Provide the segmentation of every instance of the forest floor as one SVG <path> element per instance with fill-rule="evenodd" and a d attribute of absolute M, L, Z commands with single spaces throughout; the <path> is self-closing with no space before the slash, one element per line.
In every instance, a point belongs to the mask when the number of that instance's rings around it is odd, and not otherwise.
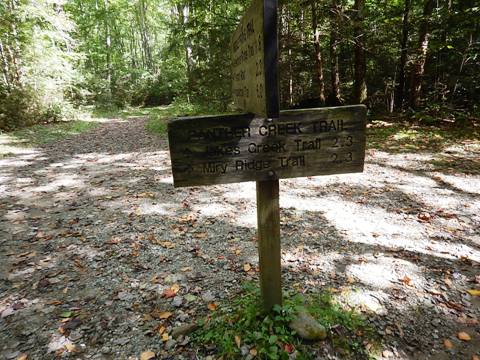
<path fill-rule="evenodd" d="M 255 183 L 183 189 L 173 189 L 167 139 L 146 131 L 146 127 L 156 128 L 143 116 L 107 120 L 83 133 L 32 147 L 19 147 L 14 138 L 2 134 L 0 144 L 6 150 L 0 160 L 0 358 L 49 359 L 57 357 L 85 359 L 138 359 L 149 349 L 162 359 L 216 358 L 214 350 L 200 347 L 187 335 L 174 339 L 166 335 L 179 326 L 193 323 L 242 295 L 242 283 L 258 280 L 256 240 Z M 376 121 L 369 130 L 369 143 L 365 173 L 361 174 L 281 180 L 282 261 L 284 288 L 305 294 L 329 291 L 339 303 L 360 313 L 373 328 L 381 341 L 376 357 L 394 359 L 478 359 L 480 346 L 480 298 L 475 290 L 480 288 L 480 140 L 477 133 L 463 134 L 431 128 L 404 127 Z M 305 346 L 318 359 L 343 359 L 347 356 L 328 341 Z"/>

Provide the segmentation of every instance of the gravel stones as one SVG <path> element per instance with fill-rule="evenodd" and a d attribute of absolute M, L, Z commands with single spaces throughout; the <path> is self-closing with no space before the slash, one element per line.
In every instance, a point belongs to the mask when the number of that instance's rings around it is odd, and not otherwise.
<path fill-rule="evenodd" d="M 50 359 L 56 356 L 89 359 L 135 358 L 150 348 L 160 359 L 189 359 L 196 356 L 215 358 L 214 349 L 196 345 L 187 335 L 194 329 L 194 323 L 211 313 L 209 305 L 221 306 L 242 294 L 242 282 L 259 280 L 257 271 L 243 272 L 246 262 L 256 269 L 258 256 L 256 237 L 255 187 L 253 183 L 185 189 L 173 189 L 166 139 L 148 134 L 144 131 L 145 119 L 111 121 L 86 134 L 45 146 L 37 153 L 14 156 L 23 166 L 15 166 L 13 162 L 0 162 L 0 172 L 25 180 L 1 183 L 0 224 L 0 358 L 27 353 L 31 359 Z M 307 294 L 329 288 L 338 303 L 364 313 L 387 349 L 400 358 L 469 358 L 479 347 L 478 322 L 480 315 L 478 299 L 467 294 L 479 272 L 480 206 L 478 188 L 471 185 L 467 193 L 454 184 L 480 184 L 480 176 L 459 174 L 446 176 L 429 172 L 422 154 L 369 151 L 365 174 L 281 180 L 282 267 L 284 288 Z M 343 359 L 327 341 L 305 345 L 314 356 L 326 359 Z M 458 331 L 467 331 L 473 338 L 468 342 L 456 341 Z M 448 337 L 456 346 L 446 354 L 442 343 Z M 245 358 L 249 356 L 249 347 L 244 347 Z M 69 352 L 74 347 L 82 353 Z"/>

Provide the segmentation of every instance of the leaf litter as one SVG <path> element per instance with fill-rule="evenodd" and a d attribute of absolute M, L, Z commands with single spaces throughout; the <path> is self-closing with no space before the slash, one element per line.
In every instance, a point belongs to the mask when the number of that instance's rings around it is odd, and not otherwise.
<path fill-rule="evenodd" d="M 144 120 L 108 122 L 89 133 L 40 148 L 41 155 L 21 155 L 28 165 L 16 168 L 11 162 L 1 162 L 2 173 L 31 180 L 5 183 L 0 214 L 0 358 L 14 354 L 30 359 L 47 359 L 74 354 L 86 359 L 126 356 L 144 359 L 189 358 L 199 351 L 207 355 L 213 350 L 192 348 L 188 333 L 172 338 L 178 327 L 193 328 L 197 321 L 238 295 L 243 281 L 258 281 L 255 212 L 255 187 L 251 184 L 174 190 L 172 186 L 167 141 L 144 132 Z M 399 358 L 424 355 L 435 356 L 446 350 L 458 358 L 475 358 L 479 343 L 479 253 L 475 245 L 480 240 L 479 195 L 471 184 L 480 184 L 479 175 L 433 173 L 428 163 L 436 154 L 389 154 L 374 150 L 368 152 L 366 173 L 362 175 L 302 179 L 282 181 L 282 251 L 284 288 L 295 289 L 300 293 L 329 288 L 344 306 L 361 309 L 372 327 L 381 332 L 385 353 Z M 312 354 L 331 359 L 343 359 L 331 344 L 309 344 Z M 252 357 L 258 356 L 256 348 L 246 351 Z M 294 354 L 292 346 L 285 343 L 285 351 Z M 243 346 L 239 337 L 236 346 Z M 479 155 L 465 152 L 465 156 Z"/>

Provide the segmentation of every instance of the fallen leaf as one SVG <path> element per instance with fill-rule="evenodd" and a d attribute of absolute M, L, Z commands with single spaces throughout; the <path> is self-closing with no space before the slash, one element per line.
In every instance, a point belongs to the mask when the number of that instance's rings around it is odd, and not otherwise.
<path fill-rule="evenodd" d="M 446 277 L 444 279 L 444 283 L 449 287 L 453 286 L 452 285 L 452 282 L 450 278 Z"/>
<path fill-rule="evenodd" d="M 118 237 L 113 237 L 108 241 L 107 240 L 106 244 L 111 245 L 115 245 L 120 243 L 121 241 L 122 240 Z"/>
<path fill-rule="evenodd" d="M 154 352 L 150 351 L 144 351 L 146 352 L 142 352 L 141 355 L 140 360 L 150 360 L 155 358 L 156 356 L 156 354 Z"/>
<path fill-rule="evenodd" d="M 159 318 L 162 319 L 166 319 L 170 318 L 173 314 L 170 312 L 163 312 L 159 314 Z"/>
<path fill-rule="evenodd" d="M 295 347 L 291 344 L 285 344 L 284 348 L 285 352 L 289 353 L 287 354 L 291 354 L 295 351 Z"/>
<path fill-rule="evenodd" d="M 176 296 L 176 292 L 175 292 L 169 288 L 167 289 L 163 292 L 162 297 L 166 298 L 169 299 L 167 298 L 172 298 Z"/>
<path fill-rule="evenodd" d="M 63 302 L 56 300 L 51 301 L 47 302 L 48 305 L 53 305 L 55 306 L 64 304 L 63 303 Z"/>
<path fill-rule="evenodd" d="M 245 272 L 249 272 L 252 268 L 250 264 L 249 263 L 245 263 L 243 268 Z"/>
<path fill-rule="evenodd" d="M 401 326 L 397 323 L 395 324 L 399 332 L 400 337 L 403 338 L 404 336 L 405 335 L 403 330 Z"/>
<path fill-rule="evenodd" d="M 70 311 L 66 311 L 62 313 L 61 312 L 60 317 L 64 318 L 68 318 L 72 317 L 73 313 Z"/>
<path fill-rule="evenodd" d="M 15 359 L 18 360 L 28 360 L 28 355 L 26 354 L 22 354 L 20 355 Z"/>
<path fill-rule="evenodd" d="M 235 342 L 238 348 L 242 347 L 241 346 L 241 339 L 237 334 L 235 337 Z"/>
<path fill-rule="evenodd" d="M 432 220 L 432 218 L 431 214 L 427 213 L 420 213 L 422 214 L 418 214 L 418 219 L 422 221 L 423 222 L 427 222 Z"/>
<path fill-rule="evenodd" d="M 169 249 L 173 249 L 177 246 L 171 242 L 167 241 L 165 242 L 160 242 L 160 245 L 164 248 Z"/>
<path fill-rule="evenodd" d="M 464 332 L 459 332 L 457 335 L 458 339 L 463 340 L 461 341 L 465 341 L 467 342 L 471 340 L 471 336 L 468 333 Z"/>
<path fill-rule="evenodd" d="M 158 330 L 158 334 L 161 335 L 165 332 L 166 328 L 163 326 L 161 326 Z"/>
<path fill-rule="evenodd" d="M 480 357 L 476 355 L 473 355 L 472 358 L 472 360 L 480 360 Z"/>
<path fill-rule="evenodd" d="M 411 278 L 406 275 L 401 279 L 401 282 L 407 286 L 412 286 L 413 281 L 412 280 Z"/>
<path fill-rule="evenodd" d="M 480 296 L 480 290 L 474 289 L 470 289 L 472 290 L 467 290 L 468 293 L 473 296 Z"/>
<path fill-rule="evenodd" d="M 452 349 L 454 346 L 452 342 L 448 339 L 445 339 L 444 342 L 444 347 L 447 349 Z"/>
<path fill-rule="evenodd" d="M 167 298 L 172 298 L 176 296 L 180 289 L 180 287 L 178 284 L 174 284 L 169 288 L 163 291 L 162 297 Z"/>
<path fill-rule="evenodd" d="M 163 342 L 167 342 L 170 338 L 169 334 L 167 333 L 163 333 L 162 336 L 162 340 Z"/>
<path fill-rule="evenodd" d="M 252 357 L 253 355 L 253 357 L 257 356 L 258 353 L 256 349 L 254 348 L 252 348 L 249 352 Z"/>
<path fill-rule="evenodd" d="M 158 275 L 154 275 L 151 280 L 151 282 L 155 284 L 159 284 L 162 280 L 160 276 Z"/>
<path fill-rule="evenodd" d="M 76 346 L 74 344 L 68 343 L 65 346 L 65 347 L 69 353 L 77 352 Z"/>
<path fill-rule="evenodd" d="M 137 198 L 149 198 L 153 199 L 155 198 L 155 194 L 154 194 L 150 192 L 143 192 L 145 193 L 141 193 L 137 195 Z"/>
<path fill-rule="evenodd" d="M 194 236 L 195 238 L 200 239 L 204 239 L 208 237 L 208 233 L 204 232 L 200 232 L 202 233 L 195 233 Z"/>
<path fill-rule="evenodd" d="M 216 311 L 218 306 L 216 303 L 209 303 L 208 305 L 208 309 L 212 311 Z"/>

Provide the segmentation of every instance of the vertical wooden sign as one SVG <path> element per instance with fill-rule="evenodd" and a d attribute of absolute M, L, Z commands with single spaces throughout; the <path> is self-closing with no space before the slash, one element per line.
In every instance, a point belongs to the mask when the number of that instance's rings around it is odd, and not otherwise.
<path fill-rule="evenodd" d="M 277 0 L 254 0 L 242 19 L 232 38 L 231 44 L 232 60 L 232 89 L 233 101 L 237 108 L 264 118 L 279 118 L 278 63 Z"/>
<path fill-rule="evenodd" d="M 254 0 L 251 6 L 246 12 L 232 38 L 233 70 L 233 101 L 238 108 L 262 117 L 267 118 L 273 122 L 279 118 L 278 54 L 278 0 Z M 269 312 L 273 306 L 282 304 L 280 232 L 279 180 L 272 171 L 272 179 L 263 181 L 257 181 L 257 209 L 258 245 L 260 269 L 260 282 L 264 308 Z"/>

